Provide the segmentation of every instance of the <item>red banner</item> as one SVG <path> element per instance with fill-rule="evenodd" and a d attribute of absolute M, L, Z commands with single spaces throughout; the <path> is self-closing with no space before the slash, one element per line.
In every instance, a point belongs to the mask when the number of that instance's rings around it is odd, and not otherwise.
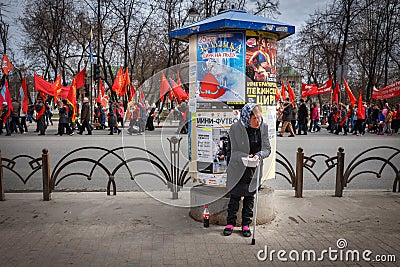
<path fill-rule="evenodd" d="M 308 96 L 315 95 L 317 93 L 318 87 L 315 85 L 307 84 L 303 83 L 302 86 L 302 98 L 304 98 Z"/>
<path fill-rule="evenodd" d="M 332 78 L 330 78 L 330 79 L 320 86 L 318 88 L 316 85 L 306 84 L 303 83 L 302 86 L 302 97 L 304 98 L 308 96 L 324 94 L 329 93 L 331 93 L 332 89 Z"/>
<path fill-rule="evenodd" d="M 317 88 L 317 93 L 318 95 L 321 94 L 331 93 L 332 89 L 332 78 L 329 79 L 329 80 Z"/>
<path fill-rule="evenodd" d="M 376 90 L 374 89 L 372 93 L 372 98 L 375 99 L 379 100 L 384 99 L 392 98 L 400 95 L 400 81 L 398 81 L 394 83 L 378 90 Z"/>

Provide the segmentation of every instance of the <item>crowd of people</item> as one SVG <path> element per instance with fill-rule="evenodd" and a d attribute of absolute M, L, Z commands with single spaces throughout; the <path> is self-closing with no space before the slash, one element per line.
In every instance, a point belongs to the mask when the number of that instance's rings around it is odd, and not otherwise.
<path fill-rule="evenodd" d="M 37 123 L 34 132 L 44 136 L 48 125 L 53 125 L 53 114 L 58 112 L 58 124 L 57 135 L 61 136 L 65 134 L 72 135 L 76 133 L 82 135 L 86 130 L 86 135 L 92 135 L 92 131 L 109 129 L 109 135 L 120 134 L 123 127 L 128 124 L 127 133 L 140 135 L 145 131 L 151 131 L 155 130 L 154 120 L 158 112 L 155 105 L 151 105 L 146 101 L 142 103 L 134 101 L 128 102 L 125 110 L 123 102 L 110 102 L 106 108 L 100 103 L 95 103 L 92 115 L 89 100 L 86 96 L 79 103 L 76 114 L 74 114 L 72 105 L 66 99 L 58 99 L 55 113 L 48 102 L 38 97 L 35 103 L 29 106 L 26 113 L 22 112 L 21 104 L 13 97 L 11 107 L 4 101 L 0 107 L 0 135 L 4 133 L 7 137 L 14 133 L 23 133 L 28 132 L 28 123 Z M 334 102 L 330 106 L 327 102 L 320 108 L 316 102 L 307 103 L 303 98 L 296 103 L 290 103 L 290 99 L 288 98 L 277 103 L 277 115 L 276 128 L 278 132 L 278 137 L 283 137 L 286 132 L 292 137 L 321 131 L 322 125 L 326 125 L 326 129 L 331 133 L 337 135 L 341 134 L 345 135 L 350 134 L 361 136 L 367 132 L 379 135 L 399 133 L 400 123 L 400 104 L 391 106 L 387 103 L 382 105 L 363 102 L 361 106 L 357 104 L 353 105 L 346 105 Z M 177 133 L 185 135 L 188 131 L 189 108 L 186 102 L 182 102 L 174 107 L 171 111 L 175 119 L 179 121 Z"/>
<path fill-rule="evenodd" d="M 362 105 L 346 105 L 342 103 L 333 102 L 331 106 L 326 102 L 321 109 L 315 101 L 308 104 L 302 98 L 297 103 L 291 104 L 289 97 L 284 101 L 280 101 L 277 106 L 277 117 L 276 126 L 277 132 L 281 124 L 278 137 L 283 137 L 285 132 L 289 132 L 289 137 L 294 137 L 297 130 L 297 135 L 307 135 L 308 133 L 321 132 L 321 125 L 327 125 L 326 129 L 331 133 L 338 135 L 342 133 L 346 136 L 349 132 L 354 135 L 361 136 L 367 132 L 379 135 L 399 133 L 400 123 L 400 103 L 396 105 L 390 106 L 387 102 L 382 105 L 363 102 Z"/>
<path fill-rule="evenodd" d="M 132 101 L 128 102 L 125 110 L 123 102 L 109 102 L 108 107 L 103 107 L 102 103 L 95 103 L 92 114 L 88 97 L 84 97 L 78 104 L 75 112 L 71 103 L 65 99 L 58 99 L 54 110 L 49 103 L 38 96 L 34 104 L 29 105 L 26 115 L 22 110 L 21 103 L 15 98 L 12 99 L 12 106 L 9 106 L 7 102 L 3 102 L 0 106 L 0 135 L 4 134 L 8 136 L 19 133 L 22 134 L 28 132 L 28 127 L 27 123 L 34 124 L 34 130 L 29 130 L 45 136 L 48 125 L 53 125 L 53 114 L 58 114 L 58 125 L 56 135 L 61 136 L 66 134 L 71 136 L 76 133 L 82 135 L 86 130 L 86 135 L 92 135 L 93 129 L 102 130 L 109 129 L 109 135 L 120 134 L 122 130 L 119 128 L 124 128 L 127 123 L 129 126 L 127 130 L 129 134 L 142 134 L 145 130 L 150 131 L 154 130 L 154 120 L 156 109 L 155 104 L 149 105 L 147 101 L 143 103 Z"/>

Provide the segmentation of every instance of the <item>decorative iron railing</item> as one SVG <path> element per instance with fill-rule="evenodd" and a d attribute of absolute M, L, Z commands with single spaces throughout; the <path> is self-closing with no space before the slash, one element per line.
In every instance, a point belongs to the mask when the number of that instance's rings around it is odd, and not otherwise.
<path fill-rule="evenodd" d="M 134 181 L 138 176 L 149 175 L 158 178 L 172 193 L 172 199 L 178 199 L 178 193 L 190 179 L 188 170 L 189 162 L 186 162 L 181 169 L 180 164 L 180 143 L 182 139 L 175 137 L 167 138 L 170 145 L 169 166 L 156 154 L 141 147 L 127 146 L 110 149 L 92 146 L 75 149 L 69 152 L 58 161 L 51 172 L 49 154 L 47 150 L 43 149 L 41 157 L 34 157 L 27 155 L 19 155 L 10 159 L 3 158 L 0 150 L 0 200 L 5 200 L 4 191 L 4 181 L 3 168 L 17 176 L 21 182 L 25 184 L 41 169 L 43 186 L 43 200 L 50 200 L 52 191 L 63 181 L 69 177 L 82 176 L 89 180 L 93 179 L 94 174 L 99 177 L 97 170 L 102 171 L 107 177 L 107 195 L 111 195 L 111 185 L 115 196 L 117 191 L 116 176 L 119 170 L 125 168 L 129 174 L 129 178 Z M 338 149 L 336 156 L 331 156 L 320 153 L 305 156 L 302 148 L 298 148 L 296 155 L 295 168 L 284 155 L 277 151 L 276 163 L 280 166 L 276 172 L 276 176 L 281 176 L 294 188 L 296 197 L 302 197 L 305 169 L 318 182 L 336 167 L 335 178 L 335 196 L 341 197 L 345 187 L 357 177 L 363 174 L 373 174 L 380 179 L 384 170 L 391 169 L 394 173 L 393 192 L 400 192 L 400 150 L 396 148 L 387 146 L 379 146 L 367 149 L 355 156 L 345 168 L 345 155 L 343 147 Z M 25 177 L 16 169 L 17 163 L 24 160 L 28 162 L 31 172 Z M 143 163 L 152 165 L 157 171 L 137 171 L 129 165 L 133 163 Z M 314 168 L 321 158 L 326 167 L 319 175 Z M 72 171 L 75 164 L 84 163 L 86 172 L 82 171 Z M 132 157 L 120 156 L 122 150 L 134 154 Z M 372 163 L 383 163 L 378 169 L 371 169 Z M 108 166 L 106 159 L 112 157 L 112 167 Z M 390 154 L 383 156 L 385 151 Z"/>

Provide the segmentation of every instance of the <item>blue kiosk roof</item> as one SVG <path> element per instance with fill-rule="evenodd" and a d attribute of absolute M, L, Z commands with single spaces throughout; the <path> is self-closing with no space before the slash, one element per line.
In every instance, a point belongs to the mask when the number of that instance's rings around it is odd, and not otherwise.
<path fill-rule="evenodd" d="M 295 33 L 295 26 L 258 16 L 250 14 L 242 10 L 229 9 L 221 12 L 217 15 L 205 19 L 184 27 L 171 31 L 169 35 L 172 38 L 187 42 L 189 41 L 189 36 L 193 34 L 222 30 L 246 30 L 265 31 L 274 33 L 278 35 L 278 40 L 282 39 Z"/>

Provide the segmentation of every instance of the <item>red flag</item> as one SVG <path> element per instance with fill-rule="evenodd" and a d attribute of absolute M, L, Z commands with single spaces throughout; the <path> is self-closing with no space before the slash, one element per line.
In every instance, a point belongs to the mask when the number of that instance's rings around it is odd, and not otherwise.
<path fill-rule="evenodd" d="M 275 98 L 277 104 L 278 102 L 279 101 L 281 97 L 279 89 L 276 87 L 276 97 Z"/>
<path fill-rule="evenodd" d="M 27 114 L 28 108 L 28 96 L 29 98 L 26 82 L 26 76 L 24 76 L 20 89 L 20 93 L 22 104 L 22 112 L 26 114 Z"/>
<path fill-rule="evenodd" d="M 135 95 L 136 95 L 136 91 L 133 85 L 130 86 L 128 101 L 130 102 Z"/>
<path fill-rule="evenodd" d="M 348 95 L 350 104 L 354 106 L 354 105 L 356 101 L 356 99 L 350 89 L 344 77 L 344 76 L 342 77 L 345 87 L 346 91 Z"/>
<path fill-rule="evenodd" d="M 78 89 L 84 86 L 85 84 L 85 76 L 86 70 L 84 67 L 75 77 L 76 85 L 76 89 Z"/>
<path fill-rule="evenodd" d="M 97 95 L 96 102 L 97 103 L 101 103 L 102 101 L 102 99 L 105 93 L 104 90 L 104 88 L 101 77 L 99 80 L 99 91 Z"/>
<path fill-rule="evenodd" d="M 7 78 L 5 83 L 6 84 L 4 84 L 0 94 L 3 102 L 7 102 L 8 107 L 8 111 L 6 115 L 4 116 L 3 121 L 5 123 L 7 119 L 10 115 L 13 110 L 12 102 L 11 97 L 8 86 L 8 82 Z"/>
<path fill-rule="evenodd" d="M 102 98 L 101 93 L 98 93 L 97 97 L 96 98 L 96 103 L 101 103 Z"/>
<path fill-rule="evenodd" d="M 76 99 L 76 88 L 77 90 L 76 83 L 76 79 L 74 78 L 70 87 L 69 93 L 67 97 L 67 101 L 72 105 L 73 109 L 72 122 L 75 122 L 76 118 L 76 110 L 77 106 Z"/>
<path fill-rule="evenodd" d="M 9 70 L 10 72 L 13 68 L 13 66 L 9 60 L 6 54 L 4 54 L 2 58 L 2 63 L 1 65 L 3 73 L 7 76 L 9 75 Z"/>
<path fill-rule="evenodd" d="M 13 110 L 12 101 L 10 93 L 8 84 L 8 80 L 6 79 L 5 83 L 1 91 L 1 95 L 4 103 L 6 101 L 10 111 L 12 111 Z"/>
<path fill-rule="evenodd" d="M 172 90 L 170 91 L 169 91 L 168 95 L 171 102 L 175 99 L 173 98 L 176 98 Z"/>
<path fill-rule="evenodd" d="M 127 86 L 131 84 L 130 78 L 128 70 L 128 68 L 126 68 L 125 75 L 125 86 Z"/>
<path fill-rule="evenodd" d="M 171 85 L 173 96 L 178 99 L 179 102 L 183 101 L 188 99 L 188 97 L 187 93 L 183 90 L 182 86 L 178 85 L 175 81 L 170 78 L 169 79 Z"/>
<path fill-rule="evenodd" d="M 360 118 L 364 118 L 365 120 L 365 112 L 362 101 L 362 92 L 360 89 L 359 96 L 357 106 L 357 117 Z"/>
<path fill-rule="evenodd" d="M 125 84 L 125 75 L 124 75 L 122 67 L 121 66 L 116 77 L 114 81 L 114 83 L 112 87 L 112 90 L 119 95 L 121 95 L 120 92 L 122 91 Z"/>
<path fill-rule="evenodd" d="M 186 96 L 186 100 L 189 100 L 189 96 L 187 92 L 185 91 L 187 90 L 184 90 L 183 86 L 180 79 L 180 74 L 178 70 L 177 73 L 177 83 L 180 88 L 184 91 L 187 97 Z"/>
<path fill-rule="evenodd" d="M 165 74 L 162 71 L 162 75 L 160 85 L 160 99 L 163 103 L 164 101 L 164 95 L 168 92 L 169 92 L 171 88 L 169 83 L 167 79 L 166 78 Z"/>
<path fill-rule="evenodd" d="M 317 94 L 318 88 L 316 85 L 302 83 L 302 98 L 307 98 L 305 97 L 313 95 Z"/>
<path fill-rule="evenodd" d="M 283 100 L 287 99 L 286 98 L 286 94 L 285 90 L 284 81 L 282 81 L 281 95 Z"/>
<path fill-rule="evenodd" d="M 119 93 L 119 96 L 122 96 L 126 94 L 127 92 L 127 86 L 131 83 L 130 81 L 128 69 L 127 67 L 124 74 L 124 83 Z"/>
<path fill-rule="evenodd" d="M 56 104 L 58 96 L 61 95 L 62 90 L 61 81 L 61 74 L 59 74 L 56 79 L 54 83 L 52 85 L 51 83 L 50 91 L 54 92 L 53 93 L 54 99 L 54 101 Z"/>
<path fill-rule="evenodd" d="M 62 86 L 61 91 L 61 93 L 57 96 L 60 98 L 62 98 L 66 99 L 68 96 L 71 86 Z"/>
<path fill-rule="evenodd" d="M 34 75 L 34 86 L 36 91 L 37 91 L 45 93 L 43 94 L 54 95 L 54 91 L 51 91 L 50 89 L 52 84 L 36 74 L 35 72 Z"/>
<path fill-rule="evenodd" d="M 339 83 L 336 83 L 335 89 L 334 89 L 332 97 L 332 102 L 334 102 L 338 103 L 338 100 L 340 89 Z"/>
<path fill-rule="evenodd" d="M 294 106 L 294 101 L 296 97 L 294 92 L 292 88 L 291 87 L 289 82 L 287 82 L 288 86 L 288 91 L 290 99 L 291 104 Z"/>
<path fill-rule="evenodd" d="M 101 96 L 104 96 L 105 95 L 105 91 L 102 80 L 100 77 L 99 82 L 99 91 L 101 94 Z"/>

